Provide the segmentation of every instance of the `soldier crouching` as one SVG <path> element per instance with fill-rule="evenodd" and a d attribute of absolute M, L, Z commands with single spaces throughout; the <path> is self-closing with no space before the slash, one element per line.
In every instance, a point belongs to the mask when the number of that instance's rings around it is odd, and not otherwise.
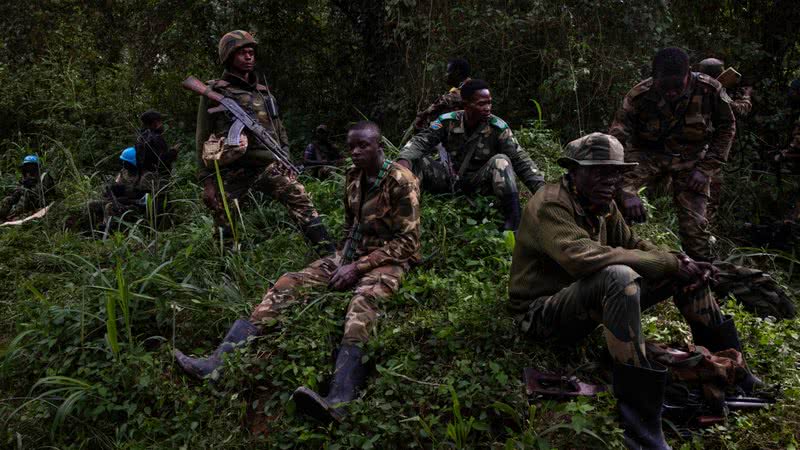
<path fill-rule="evenodd" d="M 197 377 L 206 377 L 222 365 L 221 356 L 246 341 L 248 337 L 260 334 L 266 325 L 278 318 L 283 309 L 296 302 L 298 295 L 304 288 L 326 286 L 335 290 L 354 290 L 347 310 L 344 331 L 328 396 L 324 398 L 309 388 L 301 387 L 295 391 L 294 398 L 299 410 L 322 420 L 341 420 L 344 414 L 341 404 L 351 401 L 366 377 L 367 371 L 362 362 L 363 351 L 361 347 L 368 340 L 369 334 L 379 315 L 379 302 L 398 291 L 403 275 L 419 257 L 420 242 L 419 191 L 417 180 L 410 171 L 384 158 L 379 126 L 371 122 L 360 122 L 348 131 L 347 142 L 355 166 L 347 173 L 345 200 L 345 230 L 347 237 L 344 247 L 331 256 L 320 259 L 301 271 L 284 274 L 265 295 L 248 320 L 237 320 L 217 350 L 207 358 L 189 358 L 176 349 L 176 358 L 183 369 Z"/>
<path fill-rule="evenodd" d="M 511 309 L 517 314 L 523 331 L 534 339 L 555 339 L 572 342 L 587 336 L 597 325 L 602 324 L 607 347 L 614 361 L 613 390 L 617 398 L 626 444 L 631 448 L 669 448 L 664 440 L 661 425 L 661 410 L 667 373 L 663 366 L 647 360 L 641 326 L 641 311 L 672 296 L 679 310 L 690 326 L 695 343 L 706 347 L 712 352 L 732 348 L 742 352 L 734 322 L 722 314 L 708 287 L 715 271 L 709 263 L 695 261 L 684 254 L 662 251 L 650 242 L 638 239 L 625 222 L 613 199 L 626 171 L 637 164 L 624 162 L 623 146 L 613 136 L 594 133 L 567 144 L 566 155 L 558 163 L 569 170 L 560 183 L 545 185 L 526 205 L 513 254 L 509 289 Z M 738 382 L 742 388 L 749 392 L 761 381 L 747 371 Z"/>

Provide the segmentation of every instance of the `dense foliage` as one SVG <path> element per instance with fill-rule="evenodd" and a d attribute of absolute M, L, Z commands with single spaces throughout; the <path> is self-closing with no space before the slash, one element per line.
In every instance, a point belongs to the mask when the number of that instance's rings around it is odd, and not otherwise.
<path fill-rule="evenodd" d="M 718 254 L 770 269 L 784 284 L 792 284 L 792 255 L 746 247 L 738 222 L 759 219 L 774 180 L 754 163 L 758 153 L 784 145 L 788 120 L 782 97 L 786 81 L 798 75 L 797 10 L 792 1 L 613 1 L 516 1 L 329 0 L 87 2 L 48 0 L 20 7 L 9 2 L 0 5 L 0 23 L 6 33 L 0 47 L 0 177 L 4 188 L 15 183 L 17 163 L 24 153 L 38 152 L 59 183 L 62 200 L 46 219 L 25 228 L 0 228 L 0 383 L 0 447 L 101 448 L 298 446 L 319 447 L 620 447 L 621 434 L 613 414 L 613 398 L 529 405 L 521 389 L 521 368 L 532 365 L 598 380 L 603 341 L 597 333 L 584 346 L 551 348 L 521 339 L 504 307 L 511 243 L 496 231 L 494 210 L 485 198 L 470 206 L 461 198 L 423 196 L 423 252 L 429 260 L 410 274 L 386 310 L 368 350 L 373 369 L 366 390 L 347 423 L 327 429 L 295 415 L 288 396 L 297 385 L 324 386 L 331 370 L 331 352 L 340 338 L 346 293 L 312 295 L 267 336 L 229 358 L 222 381 L 194 383 L 178 372 L 170 353 L 175 346 L 198 354 L 209 351 L 234 319 L 245 314 L 282 272 L 302 267 L 312 258 L 282 207 L 257 196 L 245 215 L 241 251 L 220 248 L 211 237 L 212 226 L 194 181 L 193 130 L 197 99 L 178 87 L 188 73 L 209 79 L 220 75 L 216 57 L 217 38 L 234 27 L 257 31 L 259 65 L 278 98 L 297 152 L 317 123 L 326 122 L 341 135 L 346 124 L 365 116 L 379 121 L 396 144 L 415 113 L 443 89 L 441 80 L 446 58 L 457 55 L 470 59 L 476 75 L 492 82 L 496 113 L 510 122 L 521 141 L 552 181 L 561 173 L 554 163 L 562 142 L 606 126 L 626 90 L 641 77 L 654 50 L 664 45 L 686 46 L 695 61 L 705 56 L 720 56 L 756 83 L 756 117 L 742 124 L 717 226 Z M 118 150 L 131 144 L 138 113 L 150 107 L 169 113 L 167 140 L 184 143 L 171 193 L 173 226 L 156 230 L 143 220 L 100 242 L 65 229 L 66 218 L 81 213 L 115 163 Z M 729 422 L 680 439 L 670 431 L 671 444 L 688 448 L 795 448 L 800 435 L 799 321 L 776 322 L 753 317 L 730 300 L 725 312 L 734 314 L 756 371 L 784 388 L 785 400 L 768 410 L 729 418 Z M 305 181 L 333 234 L 342 230 L 341 175 L 325 182 Z M 665 342 L 685 341 L 689 331 L 672 305 L 664 304 L 645 315 L 647 336 Z M 675 219 L 667 198 L 652 198 L 649 207 L 654 219 L 638 231 L 662 245 L 677 247 Z"/>

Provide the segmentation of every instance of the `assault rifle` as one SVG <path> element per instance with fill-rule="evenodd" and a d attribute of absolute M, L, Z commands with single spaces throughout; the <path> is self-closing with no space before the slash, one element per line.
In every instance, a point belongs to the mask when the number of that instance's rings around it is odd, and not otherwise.
<path fill-rule="evenodd" d="M 240 137 L 244 128 L 248 129 L 262 144 L 266 146 L 276 159 L 280 163 L 294 175 L 298 175 L 300 171 L 291 161 L 289 156 L 267 130 L 262 126 L 233 99 L 214 91 L 208 86 L 195 77 L 190 76 L 183 81 L 182 86 L 186 89 L 208 98 L 221 104 L 235 119 L 228 132 L 226 143 L 234 146 L 239 145 Z M 216 107 L 209 110 L 217 110 Z"/>

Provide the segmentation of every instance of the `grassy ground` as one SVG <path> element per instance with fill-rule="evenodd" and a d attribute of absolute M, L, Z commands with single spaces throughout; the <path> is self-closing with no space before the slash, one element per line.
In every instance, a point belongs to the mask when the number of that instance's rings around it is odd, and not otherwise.
<path fill-rule="evenodd" d="M 65 177 L 65 200 L 48 219 L 26 228 L 0 229 L 0 356 L 0 447 L 119 448 L 238 448 L 242 447 L 383 448 L 409 447 L 576 448 L 621 448 L 621 432 L 615 420 L 613 396 L 605 394 L 596 399 L 529 404 L 522 390 L 521 370 L 528 366 L 574 374 L 588 380 L 600 379 L 603 344 L 597 332 L 580 347 L 556 347 L 522 339 L 505 309 L 511 243 L 495 230 L 498 219 L 487 199 L 480 199 L 474 207 L 457 198 L 423 196 L 423 252 L 428 261 L 408 275 L 399 293 L 383 305 L 385 312 L 367 348 L 372 372 L 362 397 L 352 404 L 349 420 L 337 427 L 323 427 L 295 414 L 290 394 L 300 384 L 323 389 L 331 373 L 332 351 L 340 340 L 347 293 L 310 293 L 305 303 L 291 310 L 277 328 L 227 359 L 225 376 L 217 382 L 195 382 L 181 374 L 170 355 L 174 347 L 198 354 L 212 350 L 234 319 L 247 314 L 263 293 L 284 272 L 301 268 L 313 259 L 282 207 L 259 197 L 253 198 L 244 216 L 240 252 L 219 248 L 211 238 L 212 226 L 193 183 L 191 155 L 182 155 L 173 192 L 175 226 L 158 232 L 141 222 L 103 242 L 63 230 L 66 214 L 79 212 L 92 180 Z M 756 319 L 732 301 L 725 305 L 726 312 L 735 316 L 754 370 L 784 387 L 785 398 L 776 406 L 752 414 L 731 416 L 725 425 L 709 428 L 682 439 L 670 431 L 668 439 L 675 448 L 795 448 L 800 432 L 799 322 Z M 648 312 L 644 318 L 647 337 L 664 342 L 683 342 L 689 333 L 673 305 L 665 303 Z M 305 180 L 328 227 L 338 237 L 342 225 L 341 176 L 324 182 Z M 638 231 L 664 245 L 676 247 L 675 219 L 665 198 L 652 203 L 653 220 Z M 559 148 L 549 134 L 539 129 L 518 133 L 552 180 L 560 174 L 554 163 Z M 754 262 L 774 270 L 786 282 L 785 267 L 775 258 L 760 256 Z M 727 243 L 719 249 L 726 257 L 738 251 Z"/>

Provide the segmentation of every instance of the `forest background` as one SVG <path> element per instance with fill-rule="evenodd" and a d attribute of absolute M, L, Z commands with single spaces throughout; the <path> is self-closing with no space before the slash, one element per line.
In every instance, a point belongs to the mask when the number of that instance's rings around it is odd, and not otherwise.
<path fill-rule="evenodd" d="M 798 76 L 800 7 L 790 0 L 626 1 L 275 0 L 265 1 L 95 1 L 43 0 L 22 6 L 10 1 L 0 3 L 0 181 L 7 190 L 16 182 L 18 161 L 27 153 L 38 153 L 59 183 L 62 200 L 46 219 L 30 227 L 0 231 L 0 447 L 25 448 L 52 445 L 60 448 L 245 447 L 254 445 L 328 447 L 620 447 L 620 432 L 613 417 L 613 397 L 529 406 L 521 390 L 521 368 L 528 366 L 562 370 L 595 380 L 603 343 L 596 335 L 582 348 L 549 348 L 520 339 L 504 307 L 511 244 L 496 231 L 488 199 L 471 208 L 447 198 L 424 196 L 423 249 L 431 260 L 408 277 L 369 345 L 374 371 L 363 400 L 355 405 L 349 422 L 329 429 L 294 416 L 289 394 L 299 384 L 324 387 L 340 332 L 346 294 L 314 295 L 277 333 L 232 357 L 223 382 L 194 384 L 177 372 L 170 355 L 173 346 L 205 354 L 235 318 L 245 314 L 280 273 L 301 267 L 311 259 L 281 207 L 257 196 L 243 223 L 242 252 L 217 248 L 194 178 L 193 128 L 198 98 L 179 87 L 187 74 L 210 80 L 220 75 L 216 44 L 225 31 L 251 29 L 259 41 L 257 69 L 269 79 L 298 157 L 316 124 L 327 123 L 340 142 L 349 123 L 367 117 L 381 124 L 389 141 L 397 145 L 416 112 L 445 90 L 444 69 L 448 57 L 465 57 L 473 65 L 473 75 L 490 81 L 497 115 L 510 122 L 517 136 L 552 181 L 561 173 L 554 163 L 562 144 L 583 134 L 606 128 L 626 91 L 648 74 L 651 57 L 658 48 L 675 45 L 687 48 L 694 62 L 712 55 L 737 68 L 755 88 L 755 115 L 741 123 L 716 229 L 719 255 L 770 269 L 781 282 L 792 285 L 792 255 L 750 248 L 740 227 L 743 221 L 757 221 L 777 206 L 768 197 L 775 180 L 758 172 L 757 154 L 785 147 L 791 120 L 784 99 L 788 81 Z M 175 223 L 165 230 L 140 221 L 102 243 L 65 230 L 66 217 L 80 213 L 117 165 L 119 150 L 132 144 L 140 113 L 150 107 L 169 114 L 167 140 L 184 143 L 171 193 Z M 728 423 L 685 436 L 669 433 L 673 446 L 691 448 L 795 448 L 800 437 L 800 377 L 795 367 L 800 351 L 798 322 L 755 318 L 730 300 L 726 311 L 735 315 L 756 371 L 784 387 L 787 400 L 767 411 L 731 418 Z M 341 231 L 341 178 L 323 182 L 305 181 L 332 232 Z M 638 231 L 661 244 L 677 247 L 675 219 L 667 198 L 652 198 L 648 204 L 654 219 Z M 688 331 L 671 305 L 662 305 L 645 319 L 649 337 L 666 342 L 684 341 Z"/>

